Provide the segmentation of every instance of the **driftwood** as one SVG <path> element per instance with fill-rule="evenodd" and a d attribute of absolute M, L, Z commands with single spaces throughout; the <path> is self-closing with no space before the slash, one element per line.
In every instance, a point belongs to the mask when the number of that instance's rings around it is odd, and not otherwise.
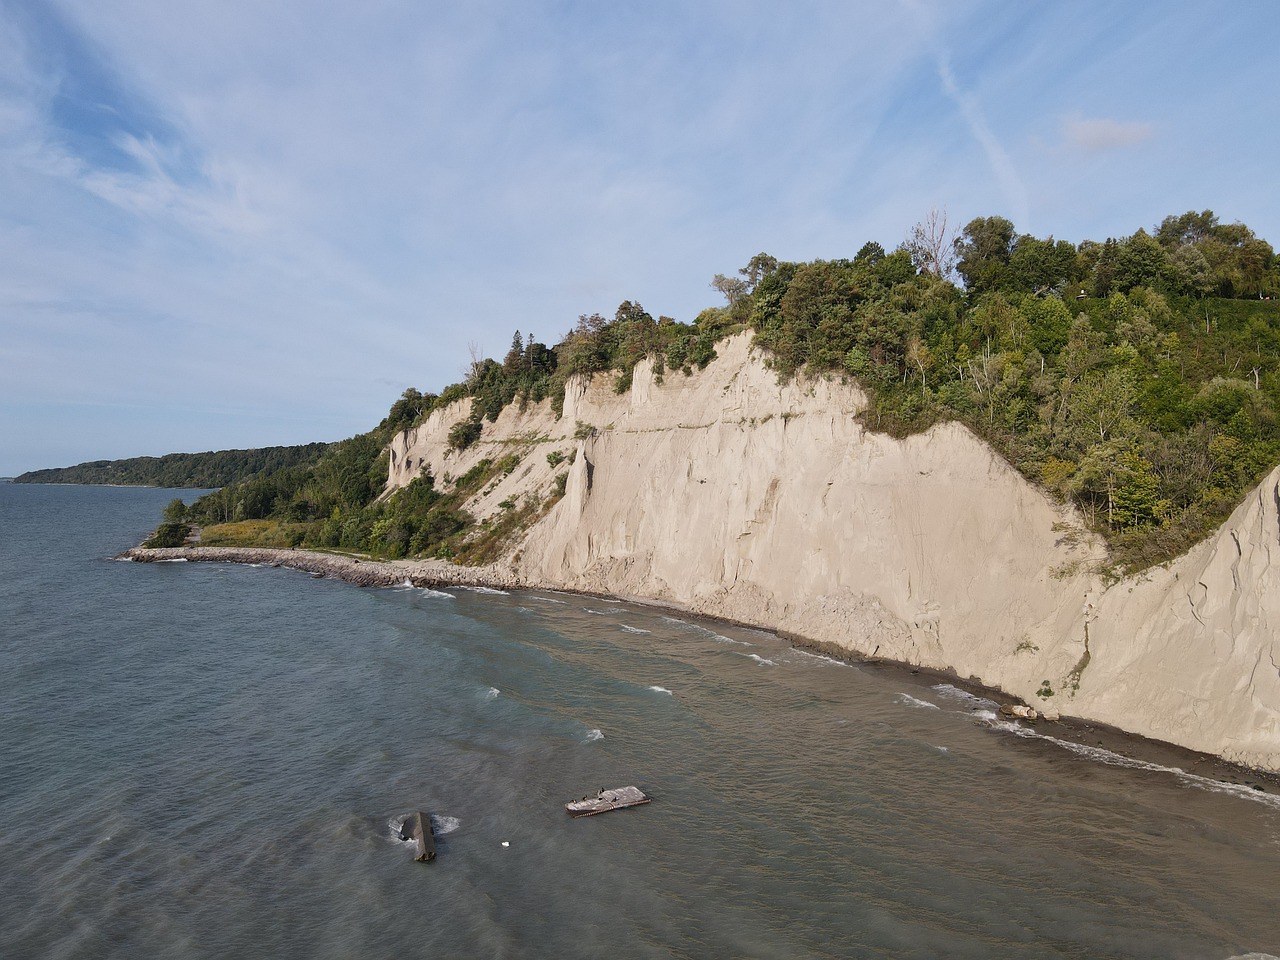
<path fill-rule="evenodd" d="M 404 822 L 400 831 L 401 839 L 415 841 L 417 848 L 416 861 L 427 862 L 436 859 L 436 847 L 429 812 L 417 811 L 410 815 Z"/>

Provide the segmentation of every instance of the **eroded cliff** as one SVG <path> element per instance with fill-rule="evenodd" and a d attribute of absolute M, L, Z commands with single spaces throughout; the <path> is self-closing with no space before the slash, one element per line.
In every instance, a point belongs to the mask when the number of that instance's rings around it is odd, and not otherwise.
<path fill-rule="evenodd" d="M 779 384 L 744 333 L 718 345 L 719 358 L 698 374 L 656 376 L 648 362 L 637 366 L 629 391 L 618 396 L 609 377 L 571 383 L 559 420 L 546 403 L 507 408 L 473 448 L 450 452 L 447 431 L 469 413 L 467 400 L 444 409 L 392 441 L 389 487 L 401 486 L 428 467 L 443 486 L 482 459 L 519 455 L 519 466 L 467 503 L 478 519 L 493 518 L 517 502 L 549 500 L 567 469 L 563 496 L 509 547 L 505 562 L 523 582 L 660 601 L 797 635 L 861 654 L 958 672 L 1036 704 L 1280 772 L 1280 654 L 1273 629 L 1280 623 L 1272 550 L 1280 550 L 1280 470 L 1268 477 L 1214 537 L 1166 568 L 1108 586 L 1093 571 L 1103 552 L 1070 508 L 1052 502 L 966 429 L 950 423 L 902 441 L 868 431 L 854 418 L 866 401 L 855 385 L 821 379 Z"/>

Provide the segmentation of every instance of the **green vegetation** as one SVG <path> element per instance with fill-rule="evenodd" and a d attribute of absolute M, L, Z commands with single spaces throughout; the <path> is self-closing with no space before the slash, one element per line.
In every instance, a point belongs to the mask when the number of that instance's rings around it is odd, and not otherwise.
<path fill-rule="evenodd" d="M 793 264 L 759 253 L 734 278 L 718 274 L 712 283 L 727 303 L 703 311 L 691 325 L 649 315 L 638 303 L 624 300 L 611 320 L 588 314 L 553 348 L 517 333 L 503 361 L 474 359 L 467 380 L 434 395 L 407 390 L 377 429 L 333 446 L 317 459 L 258 474 L 198 500 L 183 521 L 206 524 L 206 543 L 223 536 L 359 551 L 384 556 L 434 555 L 481 563 L 563 492 L 566 474 L 559 474 L 544 500 L 508 500 L 498 516 L 479 526 L 461 508 L 468 498 L 512 470 L 518 461 L 487 459 L 440 491 L 427 473 L 384 500 L 378 499 L 388 475 L 385 448 L 393 435 L 455 400 L 471 397 L 473 415 L 450 430 L 449 444 L 460 451 L 483 441 L 485 425 L 509 406 L 549 399 L 559 416 L 569 376 L 612 372 L 617 390 L 627 389 L 636 362 L 652 356 L 657 377 L 709 364 L 719 338 L 749 328 L 781 379 L 806 371 L 854 378 L 871 401 L 862 418 L 870 429 L 906 436 L 944 420 L 959 420 L 988 441 L 1029 479 L 1076 506 L 1110 545 L 1116 571 L 1131 571 L 1175 557 L 1212 530 L 1280 457 L 1280 302 L 1280 267 L 1272 247 L 1241 224 L 1223 225 L 1208 211 L 1166 218 L 1153 232 L 1078 244 L 1021 234 L 1003 217 L 978 218 L 952 238 L 937 213 L 914 228 L 907 243 L 893 253 L 867 242 L 854 258 Z M 553 451 L 546 460 L 555 467 L 565 455 Z M 579 422 L 577 437 L 597 428 Z"/>
<path fill-rule="evenodd" d="M 99 484 L 151 486 L 181 488 L 207 488 L 224 486 L 258 474 L 269 473 L 317 461 L 331 445 L 322 442 L 296 446 L 282 446 L 188 454 L 176 453 L 158 457 L 141 457 L 121 460 L 86 462 L 73 467 L 36 470 L 22 474 L 13 482 L 28 483 Z"/>
<path fill-rule="evenodd" d="M 947 279 L 948 262 L 905 248 L 889 254 L 869 243 L 851 260 L 777 264 L 738 301 L 782 377 L 804 368 L 852 375 L 871 396 L 865 424 L 901 437 L 942 420 L 959 420 L 987 440 L 1027 477 L 1080 507 L 1089 524 L 1109 541 L 1117 573 L 1172 559 L 1213 530 L 1280 456 L 1276 411 L 1280 396 L 1280 302 L 1280 269 L 1271 247 L 1242 225 L 1220 226 L 1209 211 L 1167 218 L 1152 236 L 1141 229 L 1127 239 L 1079 245 L 1021 235 L 1003 217 L 973 220 L 949 248 L 964 288 Z"/>

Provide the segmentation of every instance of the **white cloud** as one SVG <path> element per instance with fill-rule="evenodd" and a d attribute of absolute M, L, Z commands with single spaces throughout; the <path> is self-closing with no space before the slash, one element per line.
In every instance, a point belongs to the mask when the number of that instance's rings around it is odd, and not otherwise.
<path fill-rule="evenodd" d="M 53 0 L 37 7 L 61 19 L 34 28 L 0 1 L 0 345 L 11 377 L 0 379 L 0 407 L 12 396 L 51 413 L 30 428 L 30 444 L 61 429 L 55 401 L 154 404 L 155 416 L 203 397 L 236 397 L 218 410 L 258 410 L 254 431 L 279 421 L 281 434 L 245 436 L 239 443 L 300 441 L 297 416 L 374 424 L 404 385 L 434 390 L 459 377 L 472 339 L 488 353 L 504 350 L 515 327 L 552 342 L 583 312 L 610 313 L 624 297 L 685 321 L 717 299 L 707 282 L 763 249 L 788 260 L 851 255 L 868 239 L 890 246 L 934 205 L 964 217 L 1002 213 L 1027 230 L 1033 214 L 1060 237 L 1074 228 L 1057 215 L 1105 217 L 1117 236 L 1168 211 L 1131 213 L 1135 191 L 1169 192 L 1134 150 L 1123 156 L 1100 153 L 1152 134 L 1136 124 L 1062 117 L 1081 103 L 1107 103 L 1114 114 L 1148 116 L 1178 135 L 1154 100 L 1170 79 L 1138 66 L 1146 48 L 1177 54 L 1186 44 L 1143 15 L 1143 30 L 1118 29 L 1104 5 L 1004 5 L 992 0 L 903 0 L 904 6 L 810 0 L 785 15 L 761 0 L 599 5 L 482 0 L 464 5 L 391 0 L 321 9 L 303 0 L 226 0 L 173 12 L 151 0 Z M 1253 105 L 1259 135 L 1232 156 L 1261 166 L 1269 154 L 1270 102 Z M 1265 234 L 1267 224 L 1208 193 L 1187 203 L 1242 217 Z M 1240 183 L 1203 165 L 1203 177 L 1180 176 L 1185 189 Z M 66 109 L 67 79 L 95 111 Z M 1188 123 L 1187 141 L 1216 144 L 1201 124 Z M 1277 203 L 1253 190 L 1248 203 Z"/>

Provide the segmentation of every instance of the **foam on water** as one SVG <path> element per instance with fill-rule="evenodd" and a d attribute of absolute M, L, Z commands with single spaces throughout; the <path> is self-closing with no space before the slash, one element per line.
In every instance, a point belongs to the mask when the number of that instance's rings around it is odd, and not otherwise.
<path fill-rule="evenodd" d="M 388 828 L 387 838 L 389 842 L 396 845 L 411 846 L 416 846 L 416 840 L 403 838 L 401 833 L 404 824 L 409 818 L 412 815 L 407 813 L 394 816 L 388 820 L 387 824 Z"/>
<path fill-rule="evenodd" d="M 437 590 L 430 588 L 421 588 L 420 592 L 423 596 L 432 598 L 455 599 L 453 594 L 443 591 Z"/>
<path fill-rule="evenodd" d="M 433 833 L 437 836 L 445 835 L 455 831 L 461 826 L 461 821 L 457 818 L 451 816 L 439 814 L 432 814 L 431 817 Z"/>
<path fill-rule="evenodd" d="M 604 738 L 602 730 L 596 728 L 588 731 L 583 742 L 592 742 L 600 740 Z"/>
<path fill-rule="evenodd" d="M 495 595 L 509 595 L 508 591 L 484 586 L 474 585 L 467 585 L 459 588 L 475 593 Z"/>
<path fill-rule="evenodd" d="M 688 622 L 675 617 L 663 615 L 659 618 L 671 624 L 680 626 L 689 630 L 709 637 L 719 642 L 748 646 L 753 645 L 747 641 L 739 640 L 722 635 L 701 625 Z"/>
<path fill-rule="evenodd" d="M 991 724 L 996 729 L 1024 738 L 1046 741 L 1084 758 L 1111 766 L 1153 773 L 1172 775 L 1181 783 L 1216 793 L 1240 797 L 1280 810 L 1280 796 L 1258 791 L 1246 785 L 1230 783 L 1188 772 L 1178 767 L 1170 767 L 1122 755 L 1101 747 L 1072 742 L 1041 733 L 1030 727 L 1014 721 L 998 720 Z"/>
<path fill-rule="evenodd" d="M 168 558 L 152 561 L 156 563 L 185 563 L 189 562 L 189 559 L 185 557 L 180 557 L 176 558 Z"/>
<path fill-rule="evenodd" d="M 920 708 L 940 710 L 940 707 L 936 704 L 916 698 L 906 693 L 898 692 L 895 699 L 900 703 L 916 708 Z"/>
<path fill-rule="evenodd" d="M 673 696 L 673 692 L 671 690 L 659 685 L 650 685 L 647 689 L 654 692 L 664 694 L 669 696 Z"/>
<path fill-rule="evenodd" d="M 836 658 L 816 653 L 806 650 L 798 648 L 792 648 L 792 653 L 803 660 L 808 660 L 817 661 L 824 665 L 833 665 L 841 667 L 849 667 L 851 664 Z"/>
<path fill-rule="evenodd" d="M 484 699 L 489 700 L 496 699 L 500 694 L 500 690 L 495 687 L 489 687 L 484 694 Z"/>
<path fill-rule="evenodd" d="M 554 598 L 534 595 L 531 596 L 532 599 L 547 603 L 560 604 L 566 604 L 567 601 Z"/>
<path fill-rule="evenodd" d="M 931 688 L 940 696 L 947 699 L 959 701 L 971 706 L 997 707 L 997 705 L 991 700 L 969 693 L 950 684 L 943 683 L 935 685 Z"/>
<path fill-rule="evenodd" d="M 775 661 L 753 653 L 751 654 L 746 654 L 747 657 L 755 661 L 760 665 L 765 666 L 775 666 L 777 665 Z"/>
<path fill-rule="evenodd" d="M 710 955 L 905 957 L 1190 957 L 1277 960 L 1274 878 L 1280 875 L 1280 812 L 1265 795 L 1160 769 L 1122 769 L 1094 750 L 1076 752 L 996 730 L 997 710 L 890 670 L 828 671 L 775 636 L 709 620 L 681 623 L 678 609 L 641 609 L 538 589 L 539 600 L 576 607 L 529 630 L 528 599 L 458 594 L 462 606 L 202 563 L 181 569 L 101 563 L 151 528 L 174 492 L 0 484 L 0 604 L 24 626 L 3 638 L 7 682 L 0 715 L 19 736 L 0 737 L 0 859 L 21 884 L 0 884 L 0 939 L 5 957 L 91 956 L 307 960 L 316 955 L 415 954 L 428 941 L 450 955 L 549 958 L 593 954 Z M 568 820 L 561 803 L 589 789 L 633 783 L 654 796 L 654 805 L 583 822 Z M 441 850 L 435 867 L 419 867 L 393 831 L 392 813 L 431 811 Z M 431 889 L 433 909 L 406 912 L 405 886 Z M 931 692 L 941 714 L 894 701 L 902 689 L 923 702 Z M 587 620 L 579 607 L 627 611 L 627 620 Z M 610 631 L 624 623 L 653 630 L 630 644 Z M 1176 754 L 1137 755 L 1213 775 Z M 606 744 L 585 724 L 594 718 L 611 724 Z M 716 630 L 757 648 L 712 644 Z M 679 835 L 679 856 L 651 856 Z M 1041 723 L 1034 729 L 1070 740 L 1063 727 Z M 86 837 L 51 824 L 93 824 Z M 763 672 L 751 652 L 779 663 Z"/>
<path fill-rule="evenodd" d="M 623 631 L 635 634 L 650 634 L 651 631 L 635 627 L 625 624 L 621 624 L 620 626 Z"/>

